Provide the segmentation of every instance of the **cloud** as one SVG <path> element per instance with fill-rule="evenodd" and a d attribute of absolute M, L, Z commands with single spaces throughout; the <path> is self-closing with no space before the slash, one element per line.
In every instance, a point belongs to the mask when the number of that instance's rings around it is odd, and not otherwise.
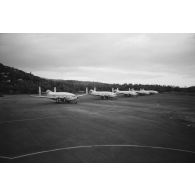
<path fill-rule="evenodd" d="M 195 85 L 195 34 L 0 34 L 0 57 L 2 63 L 45 77 L 50 78 L 71 79 L 99 81 L 120 83 L 129 82 L 166 84 L 186 86 Z"/>

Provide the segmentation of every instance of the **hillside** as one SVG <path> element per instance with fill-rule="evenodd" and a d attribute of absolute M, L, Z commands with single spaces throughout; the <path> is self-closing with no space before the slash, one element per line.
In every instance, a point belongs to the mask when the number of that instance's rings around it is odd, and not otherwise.
<path fill-rule="evenodd" d="M 68 91 L 72 92 L 85 91 L 86 86 L 87 87 L 92 88 L 95 86 L 102 90 L 110 89 L 112 85 L 110 84 L 95 82 L 85 81 L 65 80 L 61 80 L 47 79 L 36 76 L 30 73 L 27 73 L 23 71 L 16 69 L 12 67 L 6 66 L 0 63 L 0 92 L 3 93 L 9 94 L 32 93 L 37 93 L 38 89 L 38 86 L 41 86 L 43 91 L 47 89 L 49 89 L 53 90 L 54 86 L 55 88 L 56 86 L 58 91 Z"/>
<path fill-rule="evenodd" d="M 98 82 L 83 81 L 69 80 L 61 80 L 47 79 L 36 76 L 30 73 L 27 73 L 23 71 L 16 69 L 12 67 L 6 66 L 0 63 L 0 93 L 7 94 L 28 94 L 37 93 L 38 91 L 38 86 L 41 86 L 43 91 L 47 89 L 49 89 L 53 90 L 54 86 L 55 88 L 56 86 L 58 91 L 67 91 L 72 92 L 85 91 L 86 86 L 90 89 L 91 89 L 95 87 L 99 90 L 111 90 L 112 86 L 114 88 L 119 88 L 123 90 L 128 90 L 129 88 L 140 89 L 140 88 L 157 90 L 161 92 L 173 91 L 186 92 L 195 92 L 195 87 L 183 88 L 176 87 L 172 86 L 150 85 L 132 84 L 110 84 Z"/>

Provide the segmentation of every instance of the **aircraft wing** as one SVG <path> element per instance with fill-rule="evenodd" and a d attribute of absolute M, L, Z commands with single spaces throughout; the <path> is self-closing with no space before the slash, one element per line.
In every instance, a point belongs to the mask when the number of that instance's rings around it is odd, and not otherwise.
<path fill-rule="evenodd" d="M 77 95 L 77 97 L 81 97 L 86 95 L 88 94 L 80 94 L 82 95 Z"/>
<path fill-rule="evenodd" d="M 100 94 L 91 94 L 94 96 L 98 96 L 102 97 L 106 95 Z"/>

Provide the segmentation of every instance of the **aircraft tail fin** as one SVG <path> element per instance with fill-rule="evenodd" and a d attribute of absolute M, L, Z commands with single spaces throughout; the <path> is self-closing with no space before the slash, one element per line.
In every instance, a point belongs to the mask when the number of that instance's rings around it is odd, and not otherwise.
<path fill-rule="evenodd" d="M 41 96 L 41 87 L 39 85 L 39 96 Z"/>
<path fill-rule="evenodd" d="M 86 94 L 88 94 L 89 93 L 88 88 L 87 86 L 86 88 Z"/>
<path fill-rule="evenodd" d="M 117 89 L 114 90 L 115 93 L 119 91 L 118 87 Z"/>

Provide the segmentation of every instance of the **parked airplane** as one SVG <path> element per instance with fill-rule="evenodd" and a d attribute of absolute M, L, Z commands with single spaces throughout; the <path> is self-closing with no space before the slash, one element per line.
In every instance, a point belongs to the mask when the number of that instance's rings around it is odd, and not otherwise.
<path fill-rule="evenodd" d="M 158 94 L 160 92 L 153 90 L 149 90 L 150 94 Z"/>
<path fill-rule="evenodd" d="M 137 90 L 138 91 L 134 91 L 140 95 L 146 95 L 157 94 L 158 92 L 159 91 L 149 90 L 140 89 L 139 91 Z"/>
<path fill-rule="evenodd" d="M 46 98 L 56 101 L 56 103 L 61 103 L 59 102 L 66 103 L 72 103 L 77 104 L 78 102 L 78 98 L 81 96 L 83 96 L 87 94 L 78 95 L 72 94 L 74 93 L 64 92 L 56 92 L 55 88 L 54 91 L 55 92 L 53 92 L 49 90 L 46 91 L 46 96 L 42 96 L 41 94 L 40 87 L 39 89 L 39 94 L 38 96 L 34 96 L 32 97 Z M 87 92 L 87 89 L 86 90 Z"/>
<path fill-rule="evenodd" d="M 116 93 L 107 91 L 102 91 L 90 90 L 89 93 L 90 95 L 97 96 L 101 97 L 101 99 L 111 99 L 116 97 L 118 95 Z"/>
<path fill-rule="evenodd" d="M 138 95 L 136 91 L 132 90 L 126 91 L 121 91 L 117 88 L 115 91 L 117 95 L 121 95 L 130 96 L 128 97 L 133 96 L 137 96 Z"/>

